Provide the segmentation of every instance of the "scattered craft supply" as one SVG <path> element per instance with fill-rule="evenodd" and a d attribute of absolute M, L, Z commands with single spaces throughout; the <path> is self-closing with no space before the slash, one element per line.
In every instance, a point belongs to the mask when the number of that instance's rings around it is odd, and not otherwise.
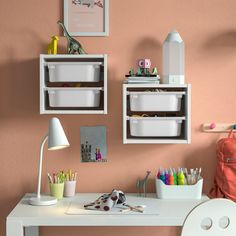
<path fill-rule="evenodd" d="M 84 208 L 91 210 L 94 210 L 109 211 L 114 207 L 121 204 L 125 203 L 126 199 L 125 195 L 122 191 L 118 190 L 113 190 L 112 193 L 108 194 L 104 194 L 99 197 L 98 199 L 91 203 L 86 204 L 85 203 Z"/>
<path fill-rule="evenodd" d="M 65 34 L 65 36 L 67 39 L 67 53 L 70 54 L 87 54 L 80 43 L 77 40 L 70 36 L 64 24 L 60 21 L 56 22 L 61 26 Z"/>
<path fill-rule="evenodd" d="M 141 196 L 141 191 L 143 191 L 144 195 L 145 198 L 146 196 L 146 190 L 148 178 L 151 173 L 151 171 L 147 171 L 146 173 L 146 177 L 145 175 L 144 179 L 139 179 L 136 184 L 136 188 L 138 189 L 139 196 Z"/>
<path fill-rule="evenodd" d="M 58 36 L 53 36 L 51 37 L 51 41 L 48 45 L 48 46 L 47 50 L 48 54 L 52 54 L 56 55 L 57 54 L 58 40 L 59 40 Z"/>
<path fill-rule="evenodd" d="M 127 212 L 131 211 L 143 213 L 144 212 L 144 208 L 147 206 L 132 206 L 128 204 L 123 203 L 125 204 L 122 205 L 128 208 L 124 209 L 121 209 L 120 212 Z"/>

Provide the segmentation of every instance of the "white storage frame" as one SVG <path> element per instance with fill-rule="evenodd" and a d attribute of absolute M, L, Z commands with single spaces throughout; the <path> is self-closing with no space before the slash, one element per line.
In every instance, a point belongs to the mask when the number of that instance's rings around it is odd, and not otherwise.
<path fill-rule="evenodd" d="M 40 114 L 107 114 L 107 82 L 107 55 L 105 54 L 97 54 L 73 55 L 63 54 L 53 55 L 41 54 L 40 57 Z M 45 91 L 47 90 L 46 78 L 46 74 L 47 62 L 55 61 L 66 62 L 76 62 L 80 63 L 84 61 L 86 61 L 90 60 L 92 65 L 93 63 L 93 59 L 96 63 L 97 60 L 102 61 L 103 67 L 104 65 L 103 82 L 103 109 L 100 110 L 91 108 L 86 109 L 54 109 L 50 109 L 46 103 L 46 95 Z M 102 86 L 98 86 L 96 87 L 100 87 Z"/>
<path fill-rule="evenodd" d="M 189 84 L 180 85 L 162 84 L 123 84 L 123 143 L 126 144 L 153 144 L 157 143 L 162 144 L 190 144 L 191 142 L 191 85 Z M 163 89 L 174 88 L 178 89 L 181 88 L 185 91 L 185 95 L 183 97 L 185 110 L 184 111 L 185 122 L 184 127 L 184 131 L 183 138 L 177 137 L 162 138 L 162 137 L 151 138 L 145 137 L 128 137 L 128 128 L 127 124 L 128 116 L 127 112 L 128 102 L 128 93 L 129 95 L 128 89 L 131 88 L 142 88 L 145 90 L 150 88 Z M 154 112 L 156 111 L 151 111 Z"/>

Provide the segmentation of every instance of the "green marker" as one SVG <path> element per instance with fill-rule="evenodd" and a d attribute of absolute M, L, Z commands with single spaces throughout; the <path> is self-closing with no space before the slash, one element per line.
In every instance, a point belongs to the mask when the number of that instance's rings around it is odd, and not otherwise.
<path fill-rule="evenodd" d="M 178 185 L 184 185 L 185 183 L 185 178 L 184 174 L 182 170 L 180 170 L 180 172 L 178 174 Z"/>

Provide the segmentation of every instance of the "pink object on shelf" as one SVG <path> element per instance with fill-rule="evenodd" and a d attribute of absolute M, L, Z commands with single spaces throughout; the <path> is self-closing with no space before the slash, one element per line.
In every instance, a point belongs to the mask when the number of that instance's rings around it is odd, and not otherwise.
<path fill-rule="evenodd" d="M 138 62 L 138 66 L 141 68 L 150 69 L 151 65 L 151 60 L 149 59 L 140 59 Z"/>
<path fill-rule="evenodd" d="M 209 127 L 210 129 L 214 129 L 216 127 L 216 123 L 212 122 L 214 123 L 211 123 Z"/>

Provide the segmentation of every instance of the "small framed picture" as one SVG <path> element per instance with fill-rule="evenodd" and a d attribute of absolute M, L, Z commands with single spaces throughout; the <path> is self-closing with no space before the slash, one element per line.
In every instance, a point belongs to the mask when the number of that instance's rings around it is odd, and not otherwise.
<path fill-rule="evenodd" d="M 109 0 L 64 0 L 64 23 L 70 35 L 75 36 L 109 36 Z"/>
<path fill-rule="evenodd" d="M 80 137 L 81 157 L 81 162 L 97 162 L 101 163 L 103 162 L 107 162 L 107 143 L 106 134 L 107 130 L 105 126 L 81 126 L 80 129 Z"/>

